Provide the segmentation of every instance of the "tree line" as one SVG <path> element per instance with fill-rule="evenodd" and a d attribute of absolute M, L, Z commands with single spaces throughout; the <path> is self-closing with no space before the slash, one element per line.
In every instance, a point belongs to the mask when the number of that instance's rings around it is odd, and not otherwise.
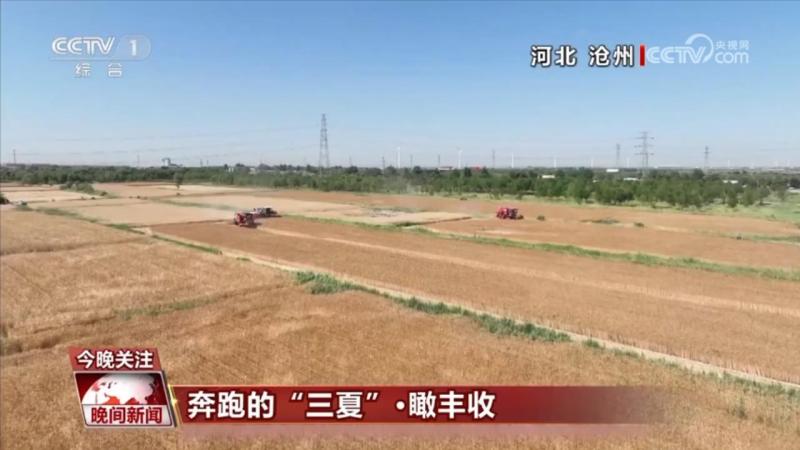
<path fill-rule="evenodd" d="M 253 168 L 238 164 L 234 166 L 135 168 L 131 167 L 35 165 L 4 167 L 0 170 L 0 181 L 30 184 L 46 184 L 85 188 L 85 183 L 153 181 L 177 183 L 212 183 L 225 185 L 282 188 L 304 188 L 325 191 L 403 193 L 408 192 L 455 195 L 482 193 L 497 197 L 510 195 L 520 197 L 525 195 L 615 205 L 637 202 L 644 204 L 665 204 L 681 207 L 700 207 L 716 203 L 730 206 L 762 204 L 769 195 L 784 200 L 789 188 L 800 188 L 800 173 L 755 172 L 751 171 L 706 172 L 699 170 L 651 170 L 645 173 L 635 170 L 622 170 L 616 173 L 586 169 L 560 169 L 490 170 L 486 168 L 468 168 L 444 171 L 418 167 L 399 169 L 390 166 L 383 170 L 376 168 L 338 167 L 321 170 L 312 166 L 260 166 Z"/>

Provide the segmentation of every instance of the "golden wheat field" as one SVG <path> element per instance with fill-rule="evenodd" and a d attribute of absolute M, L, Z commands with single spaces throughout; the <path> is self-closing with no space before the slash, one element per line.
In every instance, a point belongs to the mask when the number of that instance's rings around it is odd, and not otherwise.
<path fill-rule="evenodd" d="M 289 274 L 245 261 L 212 254 L 70 218 L 11 211 L 2 221 L 2 232 L 14 229 L 13 237 L 40 234 L 46 250 L 0 255 L 0 292 L 3 322 L 2 389 L 2 434 L 13 437 L 14 448 L 87 448 L 130 447 L 224 448 L 234 445 L 245 448 L 351 448 L 355 446 L 389 446 L 397 448 L 510 448 L 527 447 L 572 448 L 788 448 L 800 445 L 800 404 L 797 397 L 718 380 L 673 367 L 578 344 L 531 341 L 527 338 L 495 335 L 468 318 L 417 312 L 374 294 L 350 291 L 313 295 Z M 304 437 L 194 438 L 177 431 L 128 431 L 121 433 L 83 429 L 65 348 L 72 345 L 156 345 L 171 383 L 350 384 L 565 384 L 648 385 L 663 387 L 674 398 L 668 405 L 668 421 L 636 436 L 523 438 L 430 437 L 422 439 L 400 438 Z M 85 238 L 81 247 L 58 248 L 59 235 L 47 231 L 50 221 Z M 91 235 L 113 238 L 92 241 Z"/>
<path fill-rule="evenodd" d="M 220 223 L 155 226 L 154 231 L 223 248 L 230 248 L 283 262 L 318 268 L 389 288 L 443 300 L 475 309 L 631 344 L 641 347 L 797 382 L 800 371 L 800 356 L 794 349 L 800 337 L 800 283 L 724 275 L 685 269 L 653 267 L 479 244 L 406 233 L 292 219 L 276 219 L 257 229 L 234 234 L 229 225 Z"/>

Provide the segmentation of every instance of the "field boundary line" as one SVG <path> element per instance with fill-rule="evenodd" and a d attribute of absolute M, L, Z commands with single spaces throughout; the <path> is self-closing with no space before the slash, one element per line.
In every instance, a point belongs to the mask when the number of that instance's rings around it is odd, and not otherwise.
<path fill-rule="evenodd" d="M 768 377 L 673 355 L 561 329 L 530 322 L 535 326 L 568 336 L 572 340 L 581 344 L 640 357 L 646 360 L 680 367 L 692 373 L 714 376 L 723 379 L 729 377 L 760 384 L 778 386 L 789 391 L 800 391 L 800 384 Z M 311 265 L 297 264 L 275 258 L 267 258 L 247 252 L 216 248 L 221 256 L 242 260 L 292 273 L 309 271 L 330 276 L 344 282 L 353 284 L 378 294 L 407 301 L 416 300 L 433 304 L 440 304 L 453 308 L 458 308 L 479 315 L 485 315 L 498 320 L 509 320 L 519 325 L 525 325 L 521 321 L 468 307 L 459 304 L 425 295 L 418 295 L 382 286 Z M 205 243 L 168 234 L 155 232 L 150 229 L 147 233 L 152 236 L 196 246 L 205 246 Z"/>

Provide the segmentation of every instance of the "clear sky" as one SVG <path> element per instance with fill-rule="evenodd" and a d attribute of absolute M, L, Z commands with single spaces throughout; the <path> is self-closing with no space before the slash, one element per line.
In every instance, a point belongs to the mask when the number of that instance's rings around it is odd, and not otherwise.
<path fill-rule="evenodd" d="M 731 2 L 619 3 L 378 2 L 341 3 L 207 2 L 89 2 L 27 3 L 3 1 L 1 15 L 0 160 L 10 162 L 15 148 L 18 162 L 37 162 L 158 165 L 163 156 L 185 165 L 236 163 L 317 163 L 320 114 L 327 113 L 331 163 L 380 166 L 382 156 L 393 164 L 398 147 L 401 164 L 435 165 L 439 154 L 443 164 L 455 165 L 459 147 L 466 165 L 490 164 L 494 148 L 498 166 L 508 166 L 513 152 L 518 166 L 537 165 L 604 165 L 614 164 L 615 144 L 620 143 L 623 163 L 638 164 L 634 139 L 643 129 L 655 136 L 651 165 L 702 166 L 704 145 L 710 146 L 713 165 L 800 165 L 800 3 Z M 716 41 L 748 41 L 749 64 L 650 64 L 643 68 L 587 68 L 589 44 L 644 44 L 649 47 L 680 46 L 694 33 L 704 33 Z M 54 61 L 50 43 L 59 36 L 148 36 L 153 47 L 146 60 L 123 63 L 123 78 L 107 78 L 106 62 L 94 63 L 90 78 L 75 78 L 73 61 Z M 534 44 L 571 44 L 578 49 L 578 68 L 530 68 L 530 46 Z"/>

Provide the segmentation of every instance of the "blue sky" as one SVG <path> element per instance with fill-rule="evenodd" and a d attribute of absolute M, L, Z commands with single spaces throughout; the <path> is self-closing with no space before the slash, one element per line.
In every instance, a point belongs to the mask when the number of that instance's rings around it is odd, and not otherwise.
<path fill-rule="evenodd" d="M 155 165 L 165 156 L 186 165 L 234 163 L 313 163 L 317 161 L 320 113 L 328 114 L 331 164 L 380 165 L 382 155 L 391 164 L 399 148 L 401 164 L 435 165 L 439 154 L 443 164 L 455 165 L 459 147 L 466 165 L 489 164 L 495 148 L 498 166 L 508 166 L 513 152 L 518 166 L 533 165 L 609 165 L 614 163 L 615 144 L 622 144 L 622 161 L 637 165 L 634 136 L 647 129 L 655 138 L 651 165 L 702 165 L 703 146 L 710 145 L 713 165 L 800 165 L 800 61 L 795 55 L 800 45 L 800 4 L 787 2 L 564 3 L 400 2 L 321 3 L 223 2 L 81 2 L 37 3 L 3 2 L 1 31 L 0 160 L 10 162 L 15 148 L 19 162 Z M 649 47 L 682 45 L 692 33 L 705 33 L 715 41 L 748 40 L 750 64 L 663 64 L 631 69 L 586 67 L 588 44 L 645 44 Z M 147 60 L 123 63 L 123 78 L 108 79 L 104 63 L 94 63 L 90 79 L 74 78 L 74 62 L 54 61 L 50 43 L 58 36 L 120 36 L 130 34 L 147 35 L 153 47 Z M 531 44 L 572 45 L 578 49 L 578 68 L 530 68 Z"/>

